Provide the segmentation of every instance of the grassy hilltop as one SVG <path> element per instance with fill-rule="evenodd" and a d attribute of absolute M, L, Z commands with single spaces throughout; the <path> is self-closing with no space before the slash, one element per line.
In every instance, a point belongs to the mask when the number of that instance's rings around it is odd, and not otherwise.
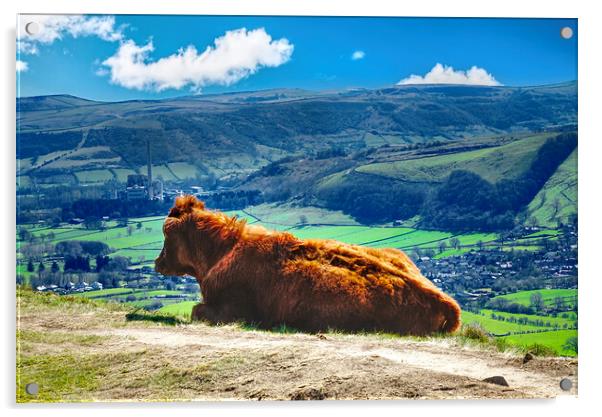
<path fill-rule="evenodd" d="M 246 399 L 250 400 L 273 399 L 370 399 L 517 398 L 550 397 L 562 394 L 557 383 L 559 377 L 576 377 L 577 360 L 536 357 L 523 365 L 524 351 L 493 341 L 468 327 L 456 336 L 424 338 L 401 337 L 387 334 L 345 334 L 334 332 L 317 335 L 297 333 L 293 329 L 279 328 L 270 332 L 259 331 L 248 325 L 207 326 L 163 313 L 143 313 L 115 303 L 101 303 L 86 298 L 39 294 L 22 289 L 18 291 L 19 313 L 17 324 L 17 402 L 150 401 Z M 504 375 L 511 387 L 489 384 L 481 380 L 494 375 Z M 25 394 L 25 384 L 37 382 L 40 389 L 37 397 Z M 535 354 L 546 353 L 532 349 Z"/>

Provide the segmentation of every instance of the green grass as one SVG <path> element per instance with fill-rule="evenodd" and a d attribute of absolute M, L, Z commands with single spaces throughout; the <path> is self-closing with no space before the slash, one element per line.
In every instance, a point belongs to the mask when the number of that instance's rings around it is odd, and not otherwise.
<path fill-rule="evenodd" d="M 570 337 L 577 337 L 577 330 L 560 330 L 558 331 L 554 331 L 506 336 L 500 339 L 505 340 L 511 344 L 527 348 L 535 344 L 542 345 L 554 350 L 558 354 L 566 356 L 575 356 L 575 352 L 565 350 L 563 346 Z"/>
<path fill-rule="evenodd" d="M 76 177 L 80 183 L 94 183 L 105 182 L 114 178 L 111 172 L 107 169 L 99 170 L 95 169 L 93 170 L 89 170 L 79 171 L 75 172 Z"/>
<path fill-rule="evenodd" d="M 142 295 L 148 297 L 160 296 L 165 295 L 177 295 L 181 294 L 181 292 L 176 290 L 137 290 L 136 293 L 138 295 Z"/>
<path fill-rule="evenodd" d="M 164 306 L 158 310 L 159 313 L 164 314 L 172 315 L 178 317 L 183 317 L 189 319 L 192 312 L 193 307 L 199 303 L 196 301 L 185 301 L 176 303 Z"/>
<path fill-rule="evenodd" d="M 16 184 L 18 190 L 20 188 L 31 187 L 33 184 L 30 177 L 25 175 L 21 175 L 16 177 Z"/>
<path fill-rule="evenodd" d="M 51 240 L 51 243 L 57 243 L 62 241 L 71 240 L 77 240 L 81 237 L 88 235 L 100 233 L 102 232 L 98 230 L 88 230 L 80 226 L 69 226 L 64 226 L 56 228 L 49 228 L 45 227 L 41 228 L 28 228 L 34 236 L 39 237 L 43 235 L 47 235 L 51 232 L 55 234 L 55 238 Z"/>
<path fill-rule="evenodd" d="M 250 207 L 244 211 L 257 218 L 267 227 L 280 229 L 284 226 L 292 227 L 301 224 L 301 216 L 305 216 L 307 223 L 312 224 L 354 225 L 359 225 L 352 217 L 339 211 L 328 210 L 316 207 L 303 207 L 286 204 L 262 204 L 256 206 Z"/>
<path fill-rule="evenodd" d="M 177 177 L 181 179 L 192 178 L 196 178 L 198 171 L 195 166 L 188 163 L 182 162 L 177 162 L 173 163 L 169 163 L 168 165 L 171 170 Z"/>
<path fill-rule="evenodd" d="M 17 159 L 17 171 L 22 170 L 30 168 L 32 166 L 33 158 L 24 158 L 22 159 Z"/>
<path fill-rule="evenodd" d="M 560 231 L 556 229 L 543 229 L 545 230 L 540 230 L 536 232 L 530 234 L 526 236 L 524 236 L 524 239 L 527 239 L 540 237 L 552 237 L 560 235 Z"/>
<path fill-rule="evenodd" d="M 566 324 L 570 327 L 574 327 L 576 317 L 573 312 L 568 319 L 557 317 L 533 315 L 515 314 L 489 310 L 484 309 L 478 314 L 466 311 L 462 311 L 462 317 L 463 327 L 478 326 L 493 335 L 497 335 L 502 337 L 495 338 L 495 342 L 519 347 L 528 350 L 538 349 L 538 345 L 543 350 L 551 350 L 554 354 L 558 354 L 568 356 L 575 356 L 574 352 L 567 351 L 562 348 L 568 338 L 577 335 L 577 329 L 564 329 L 562 325 Z M 540 320 L 545 323 L 549 321 L 552 327 L 540 326 L 529 324 L 520 324 L 492 318 L 491 313 L 506 318 L 510 317 L 519 318 L 525 317 L 531 321 Z M 519 333 L 521 332 L 531 332 L 522 334 L 511 334 L 507 336 L 501 336 L 508 333 Z M 558 326 L 556 329 L 554 325 Z"/>
<path fill-rule="evenodd" d="M 503 334 L 510 332 L 517 332 L 543 329 L 540 327 L 529 325 L 523 325 L 494 319 L 487 313 L 482 314 L 477 314 L 466 311 L 462 311 L 462 323 L 469 324 L 478 323 L 486 330 L 491 333 L 496 335 Z"/>
<path fill-rule="evenodd" d="M 508 178 L 513 178 L 519 175 L 529 167 L 537 151 L 552 134 L 538 134 L 500 146 L 464 152 L 414 159 L 391 162 L 377 163 L 362 166 L 356 169 L 359 172 L 368 173 L 413 182 L 441 182 L 454 170 L 461 169 L 471 171 L 491 182 L 496 182 L 501 179 Z"/>
<path fill-rule="evenodd" d="M 29 277 L 32 275 L 37 275 L 37 272 L 31 272 L 27 271 L 27 266 L 26 262 L 21 264 L 17 264 L 16 269 L 16 274 L 19 275 L 23 276 L 26 280 L 26 282 L 29 282 Z M 34 267 L 37 268 L 37 264 L 34 264 Z"/>
<path fill-rule="evenodd" d="M 111 300 L 116 301 L 125 301 L 129 295 L 133 295 L 138 300 L 149 298 L 155 299 L 155 297 L 164 296 L 185 295 L 189 297 L 194 297 L 197 295 L 195 294 L 186 293 L 178 290 L 136 290 L 128 288 L 113 288 L 109 289 L 106 289 L 73 294 L 73 296 L 94 299 L 101 299 L 109 301 Z M 178 301 L 181 299 L 173 298 L 158 298 L 158 300 L 162 301 L 173 300 Z"/>
<path fill-rule="evenodd" d="M 102 298 L 111 296 L 132 294 L 134 292 L 132 289 L 124 288 L 112 288 L 106 289 L 86 292 L 74 294 L 74 296 L 78 297 L 91 298 L 89 299 L 98 298 Z"/>
<path fill-rule="evenodd" d="M 362 226 L 308 226 L 304 227 L 298 227 L 288 230 L 296 236 L 303 239 L 333 239 L 352 244 L 369 244 L 371 242 L 389 239 L 393 237 L 413 231 L 413 229 L 405 228 L 389 228 Z"/>
<path fill-rule="evenodd" d="M 177 180 L 177 179 L 168 168 L 166 165 L 153 165 L 152 170 L 154 179 L 161 177 L 164 181 L 172 181 Z M 147 173 L 146 172 L 146 166 L 140 168 L 141 172 Z"/>
<path fill-rule="evenodd" d="M 577 289 L 539 289 L 541 290 L 522 291 L 510 294 L 502 295 L 492 298 L 495 299 L 503 298 L 508 300 L 513 303 L 517 303 L 528 307 L 531 303 L 530 299 L 533 293 L 541 293 L 545 305 L 553 305 L 555 297 L 561 297 L 565 299 L 565 304 L 568 306 L 572 306 L 578 295 Z"/>
<path fill-rule="evenodd" d="M 69 343 L 81 346 L 94 346 L 100 343 L 108 337 L 104 336 L 96 335 L 76 334 L 71 332 L 45 332 L 30 330 L 17 330 L 17 339 L 21 343 L 25 344 L 30 343 L 41 343 L 64 344 Z"/>
<path fill-rule="evenodd" d="M 86 393 L 98 389 L 105 363 L 101 362 L 102 355 L 92 355 L 84 357 L 78 357 L 72 354 L 63 354 L 51 355 L 47 354 L 27 357 L 17 356 L 17 402 L 59 402 L 71 398 L 84 400 Z M 39 387 L 39 393 L 34 399 L 25 392 L 25 387 L 29 381 L 35 381 Z"/>

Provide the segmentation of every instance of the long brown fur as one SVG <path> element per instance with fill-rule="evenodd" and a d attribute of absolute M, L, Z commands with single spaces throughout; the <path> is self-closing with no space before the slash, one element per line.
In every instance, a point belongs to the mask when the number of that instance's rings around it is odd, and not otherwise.
<path fill-rule="evenodd" d="M 423 276 L 410 259 L 401 251 L 394 249 L 375 249 L 346 244 L 333 240 L 301 240 L 286 232 L 269 231 L 218 212 L 206 210 L 204 204 L 192 196 L 178 197 L 164 224 L 165 241 L 163 250 L 156 262 L 156 271 L 166 275 L 195 275 L 204 300 L 193 309 L 193 319 L 204 320 L 214 323 L 242 320 L 255 323 L 267 328 L 282 324 L 312 332 L 334 329 L 349 331 L 380 331 L 404 334 L 422 335 L 438 332 L 454 332 L 460 325 L 460 309 L 457 303 Z"/>

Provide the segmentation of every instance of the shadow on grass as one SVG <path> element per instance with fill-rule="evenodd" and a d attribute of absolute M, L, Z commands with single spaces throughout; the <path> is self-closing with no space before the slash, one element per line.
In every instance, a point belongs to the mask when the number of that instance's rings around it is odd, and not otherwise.
<path fill-rule="evenodd" d="M 163 315 L 155 313 L 151 313 L 139 310 L 127 313 L 125 317 L 127 321 L 144 321 L 164 324 L 169 325 L 188 324 L 189 322 L 183 320 L 176 317 L 172 316 Z"/>

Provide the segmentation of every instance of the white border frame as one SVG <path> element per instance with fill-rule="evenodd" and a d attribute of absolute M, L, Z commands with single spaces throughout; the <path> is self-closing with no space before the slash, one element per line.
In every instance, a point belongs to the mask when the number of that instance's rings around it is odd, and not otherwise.
<path fill-rule="evenodd" d="M 458 415 L 476 414 L 489 416 L 506 415 L 520 411 L 544 415 L 580 415 L 596 409 L 600 382 L 600 347 L 599 312 L 596 308 L 602 280 L 597 271 L 601 231 L 600 210 L 602 203 L 600 192 L 602 139 L 596 118 L 602 93 L 600 80 L 602 27 L 601 15 L 595 8 L 596 2 L 562 1 L 528 2 L 524 0 L 507 0 L 495 3 L 473 0 L 402 2 L 379 0 L 205 0 L 199 3 L 188 0 L 172 0 L 164 2 L 109 0 L 89 0 L 85 2 L 74 0 L 22 0 L 2 2 L 2 41 L 5 46 L 2 69 L 5 95 L 0 102 L 3 125 L 3 160 L 1 172 L 8 200 L 2 207 L 2 259 L 5 273 L 3 277 L 5 340 L 2 344 L 4 372 L 0 378 L 4 406 L 10 414 L 43 413 L 49 417 L 86 414 L 100 417 L 109 409 L 113 412 L 143 413 L 147 416 L 164 416 L 165 412 L 186 415 L 194 413 L 229 414 L 244 414 L 250 416 L 329 414 L 340 412 L 350 415 L 364 415 L 369 412 L 404 414 L 408 413 Z M 578 158 L 579 168 L 580 269 L 579 291 L 580 313 L 579 398 L 561 397 L 554 400 L 419 401 L 280 403 L 214 403 L 47 405 L 15 405 L 15 299 L 14 294 L 15 220 L 15 67 L 14 69 L 16 13 L 182 14 L 265 15 L 404 16 L 475 17 L 559 17 L 579 19 L 579 120 L 580 142 Z"/>

